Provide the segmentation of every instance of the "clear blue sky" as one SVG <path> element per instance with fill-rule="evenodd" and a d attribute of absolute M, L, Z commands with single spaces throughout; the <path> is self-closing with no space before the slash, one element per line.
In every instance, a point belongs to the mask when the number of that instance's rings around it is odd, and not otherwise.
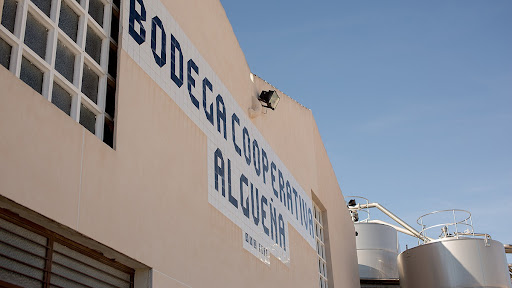
<path fill-rule="evenodd" d="M 382 204 L 416 227 L 416 217 L 431 211 L 456 208 L 472 211 L 476 232 L 490 233 L 494 238 L 504 243 L 512 243 L 512 0 L 446 0 L 412 1 L 408 0 L 300 1 L 255 1 L 221 0 L 250 67 L 253 72 L 312 110 L 344 195 L 361 195 Z"/>

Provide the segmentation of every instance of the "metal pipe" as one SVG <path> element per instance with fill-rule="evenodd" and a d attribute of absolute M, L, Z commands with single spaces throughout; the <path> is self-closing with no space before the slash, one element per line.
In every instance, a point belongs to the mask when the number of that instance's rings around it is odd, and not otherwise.
<path fill-rule="evenodd" d="M 389 217 L 393 220 L 399 224 L 416 237 L 424 241 L 425 242 L 429 242 L 429 238 L 422 235 L 416 230 L 401 219 L 385 208 L 381 205 L 377 203 L 370 203 L 368 204 L 358 204 L 355 206 L 348 207 L 352 209 L 377 208 L 378 209 Z"/>
<path fill-rule="evenodd" d="M 388 223 L 384 221 L 378 220 L 371 220 L 367 222 L 369 223 L 373 223 L 385 225 L 393 228 L 399 232 L 400 232 L 409 236 L 416 237 L 414 234 L 407 230 L 401 227 Z"/>

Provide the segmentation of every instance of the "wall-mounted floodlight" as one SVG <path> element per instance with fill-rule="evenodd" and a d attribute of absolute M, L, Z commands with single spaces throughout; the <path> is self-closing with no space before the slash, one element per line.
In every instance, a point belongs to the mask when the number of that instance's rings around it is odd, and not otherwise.
<path fill-rule="evenodd" d="M 268 91 L 262 91 L 258 99 L 267 105 L 263 107 L 271 108 L 269 109 L 275 110 L 278 104 L 280 99 L 276 91 L 270 90 Z"/>

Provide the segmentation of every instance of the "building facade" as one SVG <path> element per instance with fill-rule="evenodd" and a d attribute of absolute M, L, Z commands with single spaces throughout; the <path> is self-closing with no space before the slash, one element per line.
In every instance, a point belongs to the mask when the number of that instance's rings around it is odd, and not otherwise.
<path fill-rule="evenodd" d="M 311 111 L 251 73 L 222 6 L 218 0 L 0 0 L 0 101 L 0 287 L 326 287 L 359 287 L 354 227 Z M 264 108 L 258 98 L 262 91 L 276 91 L 281 98 L 275 110 Z"/>

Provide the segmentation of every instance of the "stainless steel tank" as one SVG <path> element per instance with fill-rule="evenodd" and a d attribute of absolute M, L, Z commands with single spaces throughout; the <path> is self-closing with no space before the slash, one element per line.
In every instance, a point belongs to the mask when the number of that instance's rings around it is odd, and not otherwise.
<path fill-rule="evenodd" d="M 359 268 L 360 279 L 397 279 L 399 275 L 397 266 L 398 244 L 397 231 L 391 227 L 382 224 L 372 223 L 355 223 L 357 253 Z"/>
<path fill-rule="evenodd" d="M 468 287 L 511 288 L 511 283 L 508 275 L 506 258 L 503 244 L 495 240 L 475 238 L 452 238 L 448 237 L 415 247 L 402 252 L 398 257 L 398 266 L 400 277 L 400 288 L 435 288 Z"/>

